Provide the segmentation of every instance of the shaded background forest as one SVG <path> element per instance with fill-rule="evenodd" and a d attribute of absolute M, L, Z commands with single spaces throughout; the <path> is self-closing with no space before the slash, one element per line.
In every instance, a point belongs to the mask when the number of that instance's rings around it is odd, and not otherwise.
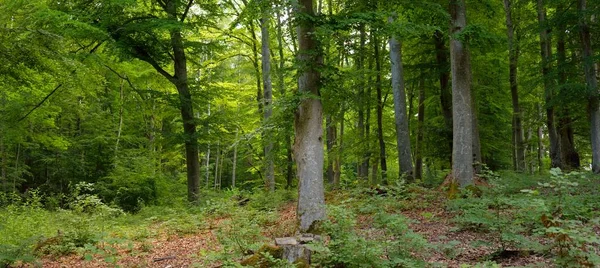
<path fill-rule="evenodd" d="M 269 185 L 268 158 L 273 160 L 275 188 L 292 187 L 296 184 L 292 156 L 294 110 L 302 97 L 296 93 L 297 39 L 290 1 L 226 1 L 180 2 L 181 23 L 174 23 L 159 7 L 165 1 L 34 1 L 4 0 L 0 5 L 0 89 L 0 143 L 1 191 L 25 193 L 34 188 L 54 197 L 52 206 L 62 206 L 61 194 L 67 194 L 79 182 L 94 183 L 101 199 L 133 212 L 145 204 L 167 203 L 186 198 L 186 147 L 196 137 L 201 188 L 205 190 L 229 188 L 258 189 Z M 326 154 L 326 181 L 341 186 L 382 183 L 383 174 L 393 181 L 398 179 L 396 142 L 388 39 L 393 33 L 401 41 L 406 97 L 413 157 L 417 179 L 428 185 L 439 183 L 451 167 L 452 125 L 448 10 L 445 1 L 317 1 L 316 34 L 322 45 L 324 63 L 321 70 Z M 588 98 L 598 92 L 589 92 L 585 82 L 579 25 L 582 14 L 572 1 L 546 0 L 547 20 L 539 22 L 537 1 L 511 0 L 513 42 L 507 39 L 506 10 L 501 1 L 467 1 L 468 27 L 460 38 L 467 41 L 471 52 L 473 101 L 476 110 L 481 162 L 491 170 L 512 169 L 530 173 L 545 172 L 553 165 L 568 169 L 591 166 L 590 130 L 587 107 Z M 187 59 L 187 79 L 196 134 L 183 133 L 181 114 L 181 91 L 156 71 L 156 65 L 170 71 L 176 58 L 169 48 L 173 32 L 180 32 Z M 553 109 L 563 157 L 558 162 L 550 163 L 547 108 Z M 599 26 L 594 14 L 599 14 L 600 3 L 590 0 L 585 15 L 592 15 L 590 26 L 592 50 L 599 51 Z M 509 80 L 510 50 L 518 56 L 517 69 L 518 109 L 516 114 Z M 551 55 L 545 63 L 540 55 L 540 32 L 549 29 Z M 265 79 L 261 38 L 268 32 L 270 75 Z M 273 102 L 265 101 L 264 80 L 272 80 Z M 521 132 L 515 131 L 515 117 L 522 121 Z M 386 21 L 393 11 L 399 16 L 392 24 Z M 265 118 L 265 110 L 271 110 L 273 115 Z M 264 152 L 272 141 L 271 154 Z M 592 61 L 598 62 L 597 52 Z"/>

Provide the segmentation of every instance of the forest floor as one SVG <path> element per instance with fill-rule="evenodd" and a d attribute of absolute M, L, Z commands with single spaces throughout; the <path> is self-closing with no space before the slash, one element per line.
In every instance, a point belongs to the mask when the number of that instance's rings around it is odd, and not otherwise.
<path fill-rule="evenodd" d="M 326 198 L 330 228 L 323 243 L 326 249 L 319 261 L 337 261 L 326 263 L 325 267 L 388 267 L 389 263 L 383 265 L 377 261 L 393 259 L 389 252 L 395 247 L 402 248 L 404 261 L 417 260 L 401 267 L 564 267 L 594 267 L 600 250 L 600 188 L 584 185 L 598 185 L 598 178 L 579 178 L 579 183 L 561 184 L 561 180 L 524 181 L 515 176 L 513 181 L 502 180 L 508 187 L 493 186 L 484 190 L 483 196 L 467 196 L 453 200 L 448 199 L 443 191 L 416 186 L 395 188 L 361 187 L 352 189 L 327 191 Z M 50 228 L 40 225 L 38 233 L 50 238 L 39 239 L 30 246 L 35 257 L 27 261 L 13 261 L 10 267 L 220 267 L 239 267 L 239 261 L 246 259 L 263 245 L 273 243 L 276 237 L 293 236 L 296 219 L 295 192 L 279 191 L 271 195 L 234 192 L 211 196 L 201 208 L 185 208 L 180 210 L 163 206 L 145 208 L 137 214 L 88 220 L 72 219 L 74 214 L 41 210 L 9 211 L 6 226 L 12 226 L 11 220 L 22 225 L 22 231 L 12 231 L 25 237 L 36 233 L 35 226 L 41 220 L 53 222 Z M 89 232 L 99 232 L 98 225 L 102 225 L 102 238 L 87 240 L 86 244 L 73 246 L 74 241 L 86 238 Z M 79 223 L 71 230 L 65 224 L 67 218 L 88 224 L 82 231 Z M 402 220 L 381 223 L 382 215 L 396 217 Z M 18 218 L 40 212 L 39 218 Z M 389 233 L 394 228 L 399 231 Z"/>
<path fill-rule="evenodd" d="M 124 267 L 221 267 L 220 263 L 212 263 L 205 256 L 211 252 L 222 250 L 217 233 L 228 218 L 211 218 L 207 228 L 192 234 L 170 234 L 163 232 L 150 240 L 151 249 L 143 250 L 146 245 L 137 242 L 134 247 L 129 249 L 119 248 L 116 253 L 116 262 L 111 259 L 109 263 L 99 255 L 90 260 L 86 260 L 79 255 L 74 254 L 57 258 L 48 257 L 42 258 L 42 266 L 55 268 L 64 267 L 112 267 L 116 265 Z M 467 230 L 458 230 L 453 222 L 454 214 L 446 211 L 445 206 L 446 198 L 441 197 L 430 203 L 421 199 L 414 202 L 421 202 L 427 206 L 397 212 L 412 220 L 410 226 L 413 231 L 421 235 L 432 244 L 446 245 L 443 250 L 431 250 L 425 261 L 436 267 L 460 267 L 465 264 L 477 264 L 500 248 L 500 244 L 494 236 L 484 232 L 478 232 Z M 262 226 L 261 234 L 272 241 L 280 233 L 277 229 L 295 224 L 296 211 L 295 202 L 289 202 L 278 210 L 278 220 L 268 225 Z M 508 255 L 494 260 L 502 267 L 520 267 L 524 266 L 545 267 L 552 267 L 552 260 L 541 255 L 516 254 L 512 256 L 510 251 Z M 359 215 L 357 228 L 370 229 L 373 220 L 370 215 Z M 332 193 L 329 198 L 337 198 Z M 438 194 L 443 197 L 443 192 Z"/>

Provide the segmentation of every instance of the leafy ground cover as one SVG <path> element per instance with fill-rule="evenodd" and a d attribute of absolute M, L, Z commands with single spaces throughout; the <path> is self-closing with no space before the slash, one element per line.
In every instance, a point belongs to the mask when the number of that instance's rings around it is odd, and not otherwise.
<path fill-rule="evenodd" d="M 599 267 L 600 217 L 599 178 L 583 173 L 564 174 L 558 170 L 552 170 L 551 174 L 543 176 L 527 176 L 512 173 L 488 174 L 489 187 L 483 187 L 480 192 L 465 191 L 456 199 L 448 199 L 444 191 L 414 185 L 364 186 L 329 191 L 327 195 L 328 219 L 321 227 L 325 240 L 312 245 L 314 265 L 324 267 Z M 16 197 L 1 197 L 5 204 L 12 198 L 11 205 L 5 205 L 0 210 L 0 261 L 3 266 L 26 267 L 200 267 L 234 267 L 277 237 L 289 236 L 295 234 L 295 192 L 279 191 L 274 194 L 251 193 L 234 190 L 215 194 L 206 193 L 204 201 L 200 206 L 191 207 L 180 204 L 144 207 L 134 215 L 104 204 L 92 194 L 81 191 L 70 199 L 70 206 L 66 209 L 50 210 L 44 207 L 47 198 L 32 193 L 24 202 Z M 285 267 L 286 263 L 267 257 L 269 267 Z"/>

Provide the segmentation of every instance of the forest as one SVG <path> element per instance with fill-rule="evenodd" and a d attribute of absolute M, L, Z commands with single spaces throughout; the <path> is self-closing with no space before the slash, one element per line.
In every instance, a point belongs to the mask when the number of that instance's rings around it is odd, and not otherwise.
<path fill-rule="evenodd" d="M 562 267 L 600 267 L 600 17 L 600 0 L 591 0 L 4 0 L 0 2 L 0 267 Z"/>

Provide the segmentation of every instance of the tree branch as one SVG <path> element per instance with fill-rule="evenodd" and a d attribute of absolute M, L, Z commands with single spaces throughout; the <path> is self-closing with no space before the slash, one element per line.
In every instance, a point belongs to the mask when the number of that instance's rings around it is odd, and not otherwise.
<path fill-rule="evenodd" d="M 35 106 L 26 114 L 18 120 L 17 121 L 17 122 L 21 122 L 25 119 L 38 108 L 55 93 L 63 86 L 63 83 L 60 83 Z M 104 40 L 98 43 L 94 48 L 92 48 L 83 60 L 85 60 L 88 56 L 92 54 L 99 48 L 101 44 L 103 44 Z M 70 72 L 69 76 L 71 76 L 75 73 L 77 69 L 74 69 L 74 70 Z"/>
<path fill-rule="evenodd" d="M 189 11 L 189 10 L 193 4 L 194 0 L 189 0 L 189 1 L 183 14 L 180 20 L 182 22 L 184 22 L 185 18 L 186 18 Z"/>

